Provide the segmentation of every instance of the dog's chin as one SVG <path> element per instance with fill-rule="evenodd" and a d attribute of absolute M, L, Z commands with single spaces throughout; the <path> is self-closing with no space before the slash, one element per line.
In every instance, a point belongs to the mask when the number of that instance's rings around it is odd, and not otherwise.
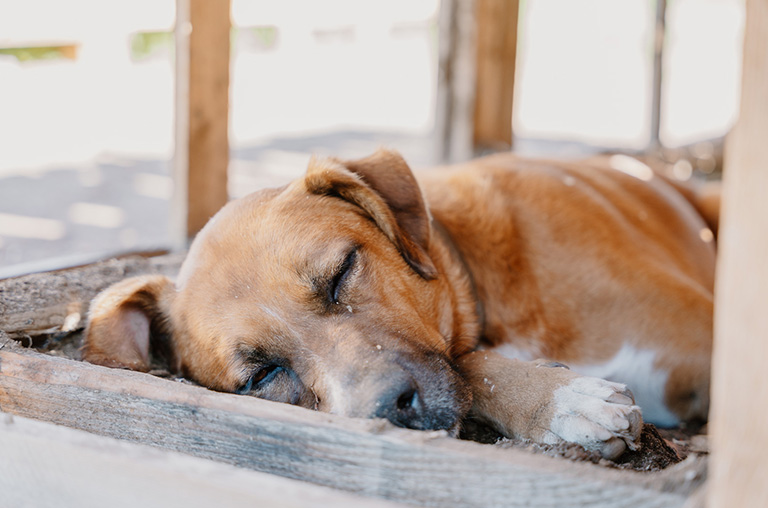
<path fill-rule="evenodd" d="M 456 419 L 454 423 L 449 428 L 445 429 L 449 436 L 454 438 L 458 438 L 463 430 L 464 424 L 469 415 L 469 407 L 463 407 L 461 411 L 457 413 Z"/>
<path fill-rule="evenodd" d="M 449 437 L 454 438 L 459 438 L 462 428 L 462 419 L 458 419 L 456 423 L 450 428 L 446 429 L 445 430 Z"/>
<path fill-rule="evenodd" d="M 462 423 L 469 413 L 472 405 L 472 395 L 471 390 L 454 365 L 449 361 L 444 361 L 444 367 L 438 374 L 441 379 L 437 384 L 436 391 L 433 395 L 433 401 L 437 407 L 433 409 L 433 416 L 432 420 L 435 424 L 431 430 L 444 430 L 453 437 L 457 437 L 461 431 Z"/>
<path fill-rule="evenodd" d="M 462 423 L 469 413 L 472 403 L 472 396 L 469 388 L 461 377 L 457 374 L 455 370 L 450 369 L 449 373 L 445 380 L 449 387 L 443 387 L 441 396 L 437 397 L 438 403 L 438 407 L 431 410 L 432 414 L 428 421 L 427 428 L 422 430 L 443 430 L 453 437 L 458 437 L 462 427 Z"/>
<path fill-rule="evenodd" d="M 413 430 L 428 431 L 444 431 L 451 437 L 458 437 L 462 430 L 463 421 L 466 415 L 455 412 L 449 409 L 439 410 L 440 415 L 427 415 L 422 421 L 415 425 L 409 425 L 389 418 L 383 417 L 396 426 Z M 381 416 L 375 415 L 371 418 L 380 418 Z"/>

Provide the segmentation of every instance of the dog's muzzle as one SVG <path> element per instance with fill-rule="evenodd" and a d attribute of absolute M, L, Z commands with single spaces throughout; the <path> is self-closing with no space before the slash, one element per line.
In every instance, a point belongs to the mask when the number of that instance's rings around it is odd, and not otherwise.
<path fill-rule="evenodd" d="M 459 425 L 471 406 L 471 395 L 464 381 L 445 360 L 432 358 L 423 365 L 415 366 L 411 361 L 380 376 L 378 393 L 372 405 L 373 409 L 367 416 L 387 419 L 396 426 L 420 430 L 447 430 L 453 433 L 458 431 Z"/>

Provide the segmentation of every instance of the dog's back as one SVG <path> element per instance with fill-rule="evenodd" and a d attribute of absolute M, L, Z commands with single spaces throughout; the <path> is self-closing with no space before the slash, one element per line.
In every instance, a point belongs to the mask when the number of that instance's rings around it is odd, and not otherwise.
<path fill-rule="evenodd" d="M 680 419 L 706 418 L 712 326 L 712 300 L 715 252 L 712 232 L 686 196 L 650 170 L 633 176 L 611 168 L 609 158 L 594 160 L 591 164 L 525 160 L 505 153 L 419 175 L 434 219 L 447 231 L 473 277 L 475 289 L 483 307 L 483 340 L 507 355 L 524 359 L 547 358 L 567 363 L 578 372 L 622 382 L 631 386 L 648 420 L 674 426 Z"/>

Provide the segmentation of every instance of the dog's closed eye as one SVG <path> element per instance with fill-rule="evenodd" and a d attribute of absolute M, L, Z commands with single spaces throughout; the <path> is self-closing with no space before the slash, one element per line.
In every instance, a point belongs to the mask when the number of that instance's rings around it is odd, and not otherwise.
<path fill-rule="evenodd" d="M 335 270 L 332 277 L 324 281 L 325 291 L 325 300 L 327 304 L 336 305 L 340 304 L 348 281 L 354 270 L 357 259 L 357 248 L 355 247 L 347 253 L 340 265 Z"/>
<path fill-rule="evenodd" d="M 286 364 L 281 365 L 276 363 L 265 363 L 263 367 L 257 368 L 247 382 L 234 392 L 239 394 L 254 396 L 259 398 L 311 408 L 315 406 L 317 399 L 312 392 L 305 387 L 297 373 L 291 367 Z"/>
<path fill-rule="evenodd" d="M 326 295 L 329 302 L 337 305 L 340 303 L 340 299 L 342 292 L 355 264 L 357 256 L 357 249 L 355 248 L 350 251 L 326 287 Z"/>
<path fill-rule="evenodd" d="M 246 394 L 255 389 L 258 390 L 263 388 L 273 380 L 281 372 L 285 370 L 283 367 L 276 365 L 269 365 L 256 371 L 248 380 L 245 384 L 236 390 L 236 393 L 241 394 Z"/>

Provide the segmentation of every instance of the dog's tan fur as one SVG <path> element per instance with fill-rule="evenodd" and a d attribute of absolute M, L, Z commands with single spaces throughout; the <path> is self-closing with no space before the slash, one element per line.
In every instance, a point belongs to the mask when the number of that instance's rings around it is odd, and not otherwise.
<path fill-rule="evenodd" d="M 623 350 L 648 352 L 661 379 L 654 403 L 681 420 L 707 417 L 715 245 L 707 239 L 695 192 L 685 196 L 658 176 L 644 181 L 607 168 L 606 159 L 577 163 L 525 160 L 506 153 L 419 174 L 419 183 L 396 152 L 382 151 L 358 161 L 312 160 L 305 177 L 283 188 L 262 191 L 228 204 L 198 235 L 175 284 L 162 276 L 128 279 L 107 290 L 93 302 L 83 358 L 95 363 L 147 371 L 151 350 L 167 355 L 173 369 L 215 390 L 236 391 L 245 386 L 252 395 L 352 416 L 379 416 L 408 427 L 456 429 L 469 410 L 504 433 L 545 442 L 574 441 L 613 457 L 636 444 L 642 421 L 630 393 L 622 385 L 591 378 L 542 362 L 521 362 L 501 356 L 492 350 L 528 358 L 546 358 L 584 367 L 606 365 Z"/>

